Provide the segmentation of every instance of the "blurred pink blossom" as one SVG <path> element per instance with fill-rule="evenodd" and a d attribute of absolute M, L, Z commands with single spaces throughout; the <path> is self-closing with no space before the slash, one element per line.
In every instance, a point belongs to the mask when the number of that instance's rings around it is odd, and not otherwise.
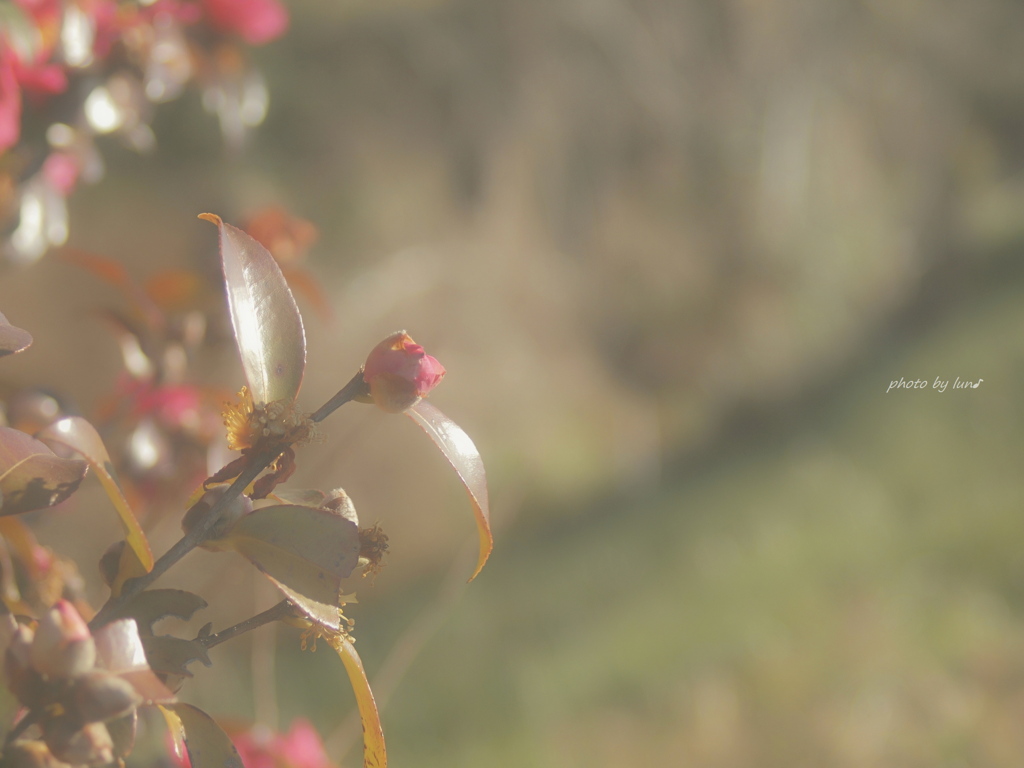
<path fill-rule="evenodd" d="M 253 45 L 264 44 L 282 35 L 287 29 L 289 20 L 287 10 L 276 0 L 202 0 L 203 6 L 211 26 L 218 30 L 237 34 L 244 40 Z"/>

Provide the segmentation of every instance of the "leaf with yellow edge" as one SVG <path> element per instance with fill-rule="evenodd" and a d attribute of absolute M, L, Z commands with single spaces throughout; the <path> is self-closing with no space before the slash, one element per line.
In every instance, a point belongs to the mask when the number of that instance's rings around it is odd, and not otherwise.
<path fill-rule="evenodd" d="M 362 724 L 364 747 L 364 768 L 387 768 L 387 758 L 384 737 L 377 706 L 360 658 L 351 642 L 340 636 L 332 641 L 332 645 L 340 656 L 353 689 Z"/>
<path fill-rule="evenodd" d="M 479 537 L 479 553 L 477 565 L 469 581 L 473 580 L 484 566 L 493 548 L 493 537 L 490 526 L 487 484 L 483 461 L 474 443 L 464 430 L 426 400 L 422 400 L 405 411 L 431 438 L 440 449 L 461 480 L 470 498 L 475 515 Z"/>
<path fill-rule="evenodd" d="M 88 470 L 87 462 L 59 457 L 46 445 L 23 432 L 7 427 L 0 426 L 0 515 L 13 515 L 52 506 L 64 500 L 75 492 Z"/>
<path fill-rule="evenodd" d="M 189 704 L 177 703 L 160 706 L 174 742 L 175 750 L 180 756 L 182 743 L 186 747 L 192 768 L 245 768 L 237 750 L 225 732 L 208 714 Z"/>
<path fill-rule="evenodd" d="M 100 436 L 92 424 L 80 417 L 72 416 L 61 419 L 38 433 L 37 438 L 47 445 L 62 445 L 79 453 L 93 469 L 118 513 L 128 546 L 124 548 L 119 564 L 118 574 L 111 588 L 114 595 L 120 594 L 121 588 L 126 580 L 143 575 L 151 570 L 154 562 L 150 545 L 121 488 L 108 453 Z"/>

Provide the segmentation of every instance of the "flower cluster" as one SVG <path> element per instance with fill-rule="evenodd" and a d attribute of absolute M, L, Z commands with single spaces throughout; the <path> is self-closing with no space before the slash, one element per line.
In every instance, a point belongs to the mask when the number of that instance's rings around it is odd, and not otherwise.
<path fill-rule="evenodd" d="M 79 182 L 96 182 L 105 172 L 95 138 L 111 135 L 137 151 L 148 151 L 156 145 L 150 121 L 154 105 L 175 99 L 191 84 L 201 89 L 204 106 L 218 117 L 228 146 L 237 146 L 251 127 L 263 121 L 269 99 L 262 77 L 248 62 L 243 45 L 261 45 L 281 35 L 288 25 L 288 14 L 278 0 L 42 0 L 15 0 L 4 4 L 0 18 L 0 222 L 14 229 L 3 245 L 3 257 L 18 264 L 37 260 L 49 247 L 65 243 L 68 233 L 66 199 Z M 31 121 L 31 135 L 22 127 Z"/>
<path fill-rule="evenodd" d="M 136 708 L 143 703 L 171 702 L 175 697 L 147 667 L 134 620 L 113 621 L 94 636 L 72 603 L 62 599 L 40 617 L 34 629 L 30 625 L 17 624 L 8 613 L 0 624 L 0 632 L 7 641 L 3 665 L 9 688 L 27 712 L 19 726 L 27 734 L 8 747 L 4 757 L 30 765 L 49 765 L 55 760 L 72 765 L 107 765 L 131 752 Z"/>

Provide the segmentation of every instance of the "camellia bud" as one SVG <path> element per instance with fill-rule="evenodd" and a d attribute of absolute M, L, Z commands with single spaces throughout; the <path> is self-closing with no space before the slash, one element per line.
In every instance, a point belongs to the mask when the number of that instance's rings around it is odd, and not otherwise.
<path fill-rule="evenodd" d="M 407 410 L 430 392 L 441 380 L 445 374 L 445 368 L 433 357 L 426 354 L 422 346 L 415 343 L 407 333 L 400 331 L 386 338 L 371 351 L 364 366 L 363 377 L 369 387 L 371 400 L 379 407 L 389 413 L 397 413 Z"/>
<path fill-rule="evenodd" d="M 30 651 L 31 664 L 36 671 L 48 678 L 59 678 L 81 675 L 94 667 L 96 656 L 95 643 L 87 625 L 73 605 L 66 600 L 60 600 L 39 620 Z"/>

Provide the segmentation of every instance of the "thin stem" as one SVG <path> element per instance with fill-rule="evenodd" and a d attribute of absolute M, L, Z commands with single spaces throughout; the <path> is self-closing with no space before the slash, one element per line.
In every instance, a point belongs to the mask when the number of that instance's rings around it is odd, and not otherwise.
<path fill-rule="evenodd" d="M 218 633 L 196 638 L 196 641 L 208 649 L 233 638 L 264 625 L 284 618 L 292 614 L 294 608 L 287 600 L 283 600 L 270 608 L 252 617 Z"/>
<path fill-rule="evenodd" d="M 33 709 L 28 711 L 14 726 L 7 735 L 4 744 L 8 745 L 12 743 L 30 727 L 39 722 L 39 712 Z"/>
<path fill-rule="evenodd" d="M 212 506 L 208 512 L 194 527 L 155 562 L 152 570 L 145 575 L 126 581 L 120 594 L 116 597 L 112 595 L 89 623 L 90 629 L 95 629 L 110 622 L 123 606 L 153 583 L 154 581 L 193 549 L 204 541 L 223 511 L 279 454 L 279 449 L 254 454 L 250 463 L 234 481 L 228 489 Z"/>
<path fill-rule="evenodd" d="M 152 570 L 145 575 L 126 581 L 119 595 L 110 597 L 89 623 L 90 629 L 95 629 L 109 623 L 128 602 L 148 587 L 160 576 L 197 546 L 204 542 L 225 508 L 280 455 L 285 446 L 279 445 L 252 455 L 248 464 L 223 495 L 215 502 L 207 513 L 191 530 L 156 561 Z M 314 413 L 310 418 L 313 422 L 320 422 L 344 404 L 369 392 L 360 369 L 344 387 Z"/>
<path fill-rule="evenodd" d="M 369 389 L 363 377 L 363 372 L 361 368 L 347 384 L 320 408 L 309 417 L 314 422 L 320 422 L 341 406 L 357 397 L 369 395 Z"/>

